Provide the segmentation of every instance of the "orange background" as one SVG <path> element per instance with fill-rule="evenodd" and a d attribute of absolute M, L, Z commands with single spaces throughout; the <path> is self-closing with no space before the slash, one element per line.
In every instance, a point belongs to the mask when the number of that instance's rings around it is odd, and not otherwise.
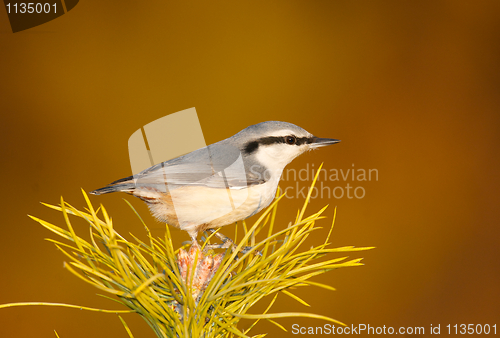
<path fill-rule="evenodd" d="M 230 136 L 249 125 L 269 119 L 293 122 L 318 136 L 340 138 L 343 143 L 303 155 L 288 166 L 297 170 L 323 161 L 326 169 L 377 168 L 379 181 L 349 183 L 366 188 L 364 199 L 316 199 L 310 204 L 310 213 L 329 203 L 328 216 L 338 207 L 333 245 L 377 246 L 373 251 L 354 253 L 351 257 L 365 257 L 365 266 L 329 272 L 316 280 L 337 287 L 335 292 L 309 287 L 296 292 L 313 306 L 308 308 L 282 295 L 272 311 L 307 311 L 327 315 L 349 324 L 370 324 L 376 326 L 422 326 L 456 324 L 500 324 L 498 193 L 499 189 L 500 99 L 500 1 L 274 1 L 173 3 L 164 1 L 133 2 L 84 0 L 64 16 L 36 28 L 11 34 L 5 11 L 0 8 L 0 98 L 1 124 L 0 143 L 2 190 L 1 198 L 0 253 L 1 260 L 0 303 L 31 301 L 61 302 L 93 307 L 116 308 L 117 304 L 97 296 L 98 290 L 76 278 L 61 266 L 65 257 L 43 238 L 56 237 L 26 216 L 30 214 L 62 225 L 63 216 L 42 206 L 39 201 L 57 204 L 61 195 L 74 206 L 84 207 L 80 186 L 88 191 L 130 174 L 127 139 L 136 129 L 162 116 L 195 106 L 208 144 Z M 0 309 L 0 337 L 54 337 L 54 328 L 61 337 L 128 337 L 116 315 L 46 307 Z M 143 231 L 122 199 L 125 195 L 113 194 L 91 198 L 95 204 L 103 203 L 113 217 L 118 232 L 142 235 Z M 270 332 L 270 336 L 292 337 L 292 324 L 323 326 L 324 321 L 291 319 L 278 321 L 289 330 L 284 334 L 270 323 L 261 323 L 252 333 Z M 143 319 L 133 314 L 124 316 L 136 337 L 155 337 Z M 279 226 L 284 228 L 302 202 L 297 198 L 281 202 Z M 159 237 L 162 227 L 152 219 L 142 201 L 127 196 Z M 174 230 L 174 242 L 178 245 L 189 237 L 184 233 Z M 313 234 L 310 244 L 321 243 L 327 230 Z M 87 232 L 87 227 L 81 222 L 78 231 Z M 333 187 L 347 182 L 328 182 Z M 319 224 L 328 227 L 329 220 Z"/>

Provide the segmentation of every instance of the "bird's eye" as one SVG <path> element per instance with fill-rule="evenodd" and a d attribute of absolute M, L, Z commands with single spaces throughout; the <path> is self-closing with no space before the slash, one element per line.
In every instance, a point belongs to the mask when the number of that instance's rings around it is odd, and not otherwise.
<path fill-rule="evenodd" d="M 293 136 L 286 136 L 285 139 L 286 143 L 290 145 L 292 145 L 296 143 L 296 137 L 292 135 Z"/>

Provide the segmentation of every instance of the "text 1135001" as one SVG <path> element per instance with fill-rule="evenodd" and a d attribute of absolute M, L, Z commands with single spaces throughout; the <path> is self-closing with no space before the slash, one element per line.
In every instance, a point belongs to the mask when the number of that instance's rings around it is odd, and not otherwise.
<path fill-rule="evenodd" d="M 8 14 L 15 13 L 15 14 L 19 13 L 23 14 L 26 13 L 30 14 L 35 13 L 41 14 L 42 12 L 47 14 L 52 12 L 56 14 L 56 7 L 57 9 L 56 3 L 52 4 L 48 3 L 15 3 L 11 4 L 6 4 Z"/>

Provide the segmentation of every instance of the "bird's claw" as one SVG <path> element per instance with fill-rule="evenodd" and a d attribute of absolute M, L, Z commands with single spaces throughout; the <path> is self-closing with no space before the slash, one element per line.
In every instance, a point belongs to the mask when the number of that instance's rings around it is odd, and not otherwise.
<path fill-rule="evenodd" d="M 232 251 L 237 251 L 237 246 L 229 240 L 220 244 L 210 244 L 205 246 L 204 249 L 205 252 L 209 250 L 218 249 L 226 249 L 231 247 Z M 249 252 L 254 248 L 250 246 L 243 246 L 239 251 L 239 253 L 245 254 Z M 254 255 L 262 257 L 262 253 L 259 251 L 254 251 L 253 253 Z"/>
<path fill-rule="evenodd" d="M 233 240 L 219 232 L 215 232 L 216 231 L 212 229 L 208 230 L 215 233 L 215 236 L 219 238 L 222 242 L 221 244 L 206 245 L 204 250 L 213 249 L 226 249 L 230 247 L 232 248 L 232 251 L 237 251 L 237 247 L 234 243 Z M 244 254 L 245 254 L 249 252 L 254 248 L 249 246 L 244 246 L 238 251 Z M 254 255 L 261 256 L 262 258 L 262 253 L 258 251 L 253 251 Z"/>
<path fill-rule="evenodd" d="M 245 246 L 239 251 L 243 254 L 245 254 L 249 252 L 254 248 L 250 246 Z M 262 253 L 261 252 L 256 250 L 256 251 L 252 252 L 254 253 L 254 255 L 262 257 Z"/>

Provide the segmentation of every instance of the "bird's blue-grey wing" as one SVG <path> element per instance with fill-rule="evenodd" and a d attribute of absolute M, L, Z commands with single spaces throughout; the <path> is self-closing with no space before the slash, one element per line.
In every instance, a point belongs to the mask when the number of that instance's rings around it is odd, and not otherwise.
<path fill-rule="evenodd" d="M 198 185 L 216 188 L 225 188 L 227 187 L 236 189 L 265 182 L 265 176 L 261 167 L 256 165 L 250 168 L 239 149 L 227 143 L 219 142 L 175 159 L 158 164 L 134 176 L 137 186 L 142 186 L 164 190 L 166 184 L 169 190 L 188 185 Z"/>
<path fill-rule="evenodd" d="M 93 191 L 94 194 L 103 194 L 118 191 L 132 192 L 137 189 L 156 190 L 162 192 L 170 191 L 183 186 L 205 186 L 215 188 L 224 188 L 239 189 L 253 185 L 260 184 L 266 182 L 265 168 L 258 164 L 245 158 L 239 149 L 226 140 L 219 142 L 192 152 L 174 159 L 157 164 L 137 174 L 115 181 L 104 187 Z"/>

